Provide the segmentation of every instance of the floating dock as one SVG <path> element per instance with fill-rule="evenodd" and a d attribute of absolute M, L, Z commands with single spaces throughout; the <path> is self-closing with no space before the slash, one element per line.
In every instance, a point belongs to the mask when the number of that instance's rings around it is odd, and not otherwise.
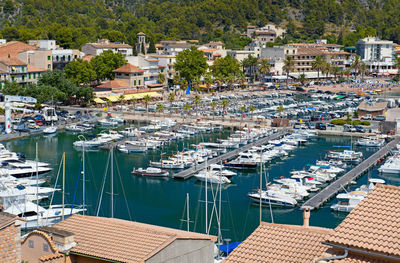
<path fill-rule="evenodd" d="M 327 201 L 335 196 L 340 192 L 348 185 L 357 178 L 377 165 L 378 161 L 382 158 L 388 155 L 392 149 L 396 147 L 400 140 L 400 137 L 395 136 L 395 138 L 376 152 L 355 167 L 344 175 L 339 178 L 305 202 L 301 207 L 304 208 L 316 209 L 320 207 Z"/>
<path fill-rule="evenodd" d="M 239 148 L 228 152 L 224 154 L 207 161 L 207 165 L 216 164 L 233 158 L 239 154 L 239 153 L 247 150 L 253 147 L 254 146 L 258 146 L 262 145 L 266 143 L 270 140 L 273 140 L 281 137 L 289 131 L 289 129 L 285 128 L 283 128 L 277 132 L 261 139 L 251 143 L 243 146 Z M 196 165 L 180 172 L 173 175 L 172 176 L 173 178 L 186 180 L 191 177 L 196 173 L 206 168 L 206 164 L 204 161 L 204 163 Z"/>

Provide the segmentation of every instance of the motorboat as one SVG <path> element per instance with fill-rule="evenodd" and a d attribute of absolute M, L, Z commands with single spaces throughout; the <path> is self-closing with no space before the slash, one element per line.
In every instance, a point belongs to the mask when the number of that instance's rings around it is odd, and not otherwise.
<path fill-rule="evenodd" d="M 133 127 L 129 127 L 127 128 L 126 128 L 120 133 L 124 135 L 124 136 L 131 137 L 137 137 L 141 136 L 141 133 L 137 128 Z"/>
<path fill-rule="evenodd" d="M 183 162 L 179 162 L 174 160 L 162 160 L 159 162 L 155 162 L 151 161 L 149 162 L 149 166 L 157 168 L 166 169 L 183 169 L 185 168 L 185 164 Z"/>
<path fill-rule="evenodd" d="M 378 140 L 380 139 L 366 138 L 362 138 L 358 140 L 354 143 L 354 144 L 358 146 L 373 147 L 380 147 L 384 144 L 384 140 L 382 139 Z"/>
<path fill-rule="evenodd" d="M 98 122 L 101 126 L 106 127 L 117 127 L 121 124 L 118 121 L 110 118 L 106 118 L 98 120 Z"/>
<path fill-rule="evenodd" d="M 209 167 L 208 171 L 209 171 L 218 175 L 220 175 L 224 176 L 228 178 L 230 178 L 238 174 L 234 172 L 226 169 L 224 169 L 224 166 L 216 164 L 211 164 Z"/>
<path fill-rule="evenodd" d="M 379 166 L 378 170 L 380 173 L 393 174 L 400 174 L 400 157 L 397 155 L 394 156 L 389 158 L 388 158 L 384 164 L 380 167 Z"/>
<path fill-rule="evenodd" d="M 133 169 L 132 174 L 137 175 L 145 176 L 150 177 L 167 177 L 169 176 L 169 172 L 165 170 L 162 170 L 158 168 L 152 167 L 147 167 L 149 168 L 143 169 L 144 168 Z"/>
<path fill-rule="evenodd" d="M 44 134 L 53 134 L 57 132 L 57 126 L 48 126 L 50 127 L 46 127 L 43 131 Z"/>
<path fill-rule="evenodd" d="M 247 161 L 247 162 L 237 158 L 237 159 L 232 160 L 228 162 L 224 163 L 224 167 L 238 169 L 253 169 L 257 168 L 258 164 L 255 162 L 251 162 Z"/>
<path fill-rule="evenodd" d="M 330 207 L 332 211 L 343 212 L 350 212 L 365 198 L 366 194 L 367 193 L 358 193 L 350 192 L 348 193 L 342 193 L 337 195 L 338 203 L 334 204 Z"/>
<path fill-rule="evenodd" d="M 276 190 L 262 190 L 260 194 L 260 191 L 259 191 L 251 193 L 248 194 L 249 198 L 253 201 L 259 204 L 261 199 L 262 205 L 265 205 L 279 206 L 288 207 L 294 207 L 297 205 L 297 201 L 295 199 L 288 195 Z"/>
<path fill-rule="evenodd" d="M 53 170 L 52 168 L 45 166 L 40 166 L 35 164 L 35 162 L 31 161 L 29 162 L 24 162 L 20 163 L 16 162 L 5 162 L 1 163 L 0 172 L 0 174 L 7 174 L 13 176 L 17 178 L 28 177 L 38 174 L 41 175 L 49 172 Z"/>
<path fill-rule="evenodd" d="M 329 159 L 339 160 L 347 162 L 359 162 L 361 159 L 363 155 L 362 152 L 356 152 L 352 150 L 344 150 L 343 152 L 331 151 L 330 150 L 326 156 L 328 160 Z"/>
<path fill-rule="evenodd" d="M 202 181 L 206 181 L 207 179 L 207 182 L 217 184 L 227 184 L 232 182 L 226 177 L 221 175 L 220 175 L 207 171 L 202 171 L 195 175 L 196 179 Z"/>

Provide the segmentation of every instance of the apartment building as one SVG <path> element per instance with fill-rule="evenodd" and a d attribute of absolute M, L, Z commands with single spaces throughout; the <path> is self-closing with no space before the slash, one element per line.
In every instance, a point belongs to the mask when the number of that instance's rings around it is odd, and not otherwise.
<path fill-rule="evenodd" d="M 128 44 L 116 42 L 111 42 L 107 39 L 99 39 L 97 42 L 93 43 L 88 43 L 82 46 L 82 52 L 86 54 L 84 55 L 96 56 L 101 54 L 105 51 L 107 50 L 111 50 L 115 53 L 121 53 L 124 57 L 129 56 L 133 54 L 132 46 Z"/>
<path fill-rule="evenodd" d="M 159 83 L 158 80 L 159 74 L 164 74 L 164 71 L 165 67 L 161 66 L 159 66 L 159 61 L 157 58 L 142 54 L 138 54 L 138 56 L 130 56 L 126 57 L 128 63 L 141 69 L 145 71 L 143 75 L 144 79 L 144 85 L 150 85 L 155 86 L 153 85 L 159 84 L 163 85 L 165 83 Z"/>
<path fill-rule="evenodd" d="M 390 72 L 394 72 L 394 63 L 393 59 L 395 54 L 395 46 L 393 41 L 384 40 L 380 40 L 379 38 L 368 37 L 363 39 L 359 39 L 356 46 L 356 53 L 360 56 L 363 61 L 368 67 L 370 72 L 381 73 Z"/>

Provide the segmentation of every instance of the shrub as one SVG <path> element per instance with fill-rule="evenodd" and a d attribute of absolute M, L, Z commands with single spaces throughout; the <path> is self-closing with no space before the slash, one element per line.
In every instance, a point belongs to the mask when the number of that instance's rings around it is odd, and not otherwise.
<path fill-rule="evenodd" d="M 361 121 L 361 125 L 368 126 L 370 126 L 371 125 L 369 121 Z"/>
<path fill-rule="evenodd" d="M 348 123 L 346 120 L 342 119 L 334 119 L 336 120 L 332 120 L 331 123 L 331 124 L 338 125 L 342 126 Z"/>
<path fill-rule="evenodd" d="M 354 120 L 353 122 L 352 120 L 352 125 L 361 125 L 361 121 L 359 120 Z"/>
<path fill-rule="evenodd" d="M 95 115 L 98 117 L 102 117 L 102 113 L 100 112 L 99 112 Z"/>

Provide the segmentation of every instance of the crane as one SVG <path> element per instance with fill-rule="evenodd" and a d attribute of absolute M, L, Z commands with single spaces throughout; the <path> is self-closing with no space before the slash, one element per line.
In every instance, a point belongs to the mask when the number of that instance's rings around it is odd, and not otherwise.
<path fill-rule="evenodd" d="M 31 103 L 37 103 L 37 101 L 35 98 L 22 96 L 16 96 L 6 95 L 4 100 L 5 114 L 5 130 L 7 134 L 12 132 L 11 125 L 12 121 L 11 120 L 11 110 L 18 110 L 26 112 L 26 111 L 30 112 L 34 111 L 23 108 L 19 108 L 11 107 L 11 102 Z"/>

